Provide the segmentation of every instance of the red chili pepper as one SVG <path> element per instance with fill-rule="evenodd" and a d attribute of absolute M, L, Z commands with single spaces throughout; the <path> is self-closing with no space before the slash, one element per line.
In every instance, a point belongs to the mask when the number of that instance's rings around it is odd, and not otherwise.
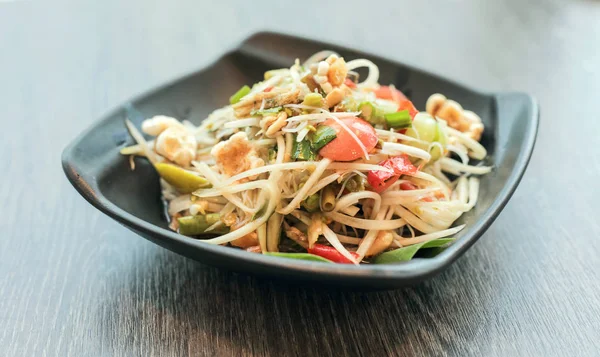
<path fill-rule="evenodd" d="M 355 83 L 351 80 L 348 78 L 346 78 L 344 84 L 350 88 L 355 89 L 357 87 Z"/>
<path fill-rule="evenodd" d="M 347 264 L 353 264 L 349 259 L 344 256 L 334 248 L 332 247 L 320 244 L 314 244 L 312 248 L 308 248 L 308 253 L 316 255 L 327 259 L 331 261 L 336 263 Z M 353 252 L 349 252 L 353 257 L 358 258 L 358 254 Z"/>
<path fill-rule="evenodd" d="M 272 87 L 267 87 L 265 90 L 264 88 L 264 92 L 269 92 L 275 87 L 270 86 Z"/>
<path fill-rule="evenodd" d="M 401 175 L 408 174 L 415 174 L 418 170 L 410 161 L 407 155 L 401 155 L 390 158 L 379 163 L 379 165 L 388 168 L 392 170 L 392 172 L 380 171 L 369 171 L 367 178 L 367 180 L 375 192 L 381 193 L 398 180 Z"/>

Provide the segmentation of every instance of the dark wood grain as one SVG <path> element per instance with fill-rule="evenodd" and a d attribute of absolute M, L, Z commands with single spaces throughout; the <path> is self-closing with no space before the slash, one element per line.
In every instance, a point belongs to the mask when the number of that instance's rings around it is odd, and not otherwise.
<path fill-rule="evenodd" d="M 576 356 L 600 354 L 600 226 L 597 219 L 600 211 L 600 115 L 600 3 L 596 1 L 450 1 L 433 5 L 429 2 L 369 1 L 374 7 L 365 10 L 365 3 L 304 1 L 292 7 L 279 1 L 261 7 L 250 1 L 204 4 L 192 0 L 151 5 L 144 1 L 51 2 L 33 1 L 0 2 L 0 171 L 2 175 L 0 194 L 0 355 L 9 356 L 203 356 L 321 355 Z M 104 112 L 140 92 L 199 67 L 257 30 L 283 31 L 347 45 L 412 64 L 486 90 L 518 90 L 533 93 L 540 101 L 542 118 L 538 143 L 529 168 L 513 199 L 482 239 L 453 266 L 437 277 L 415 287 L 396 291 L 364 293 L 306 288 L 216 270 L 166 251 L 135 235 L 89 206 L 66 181 L 60 167 L 60 153 L 66 144 Z"/>

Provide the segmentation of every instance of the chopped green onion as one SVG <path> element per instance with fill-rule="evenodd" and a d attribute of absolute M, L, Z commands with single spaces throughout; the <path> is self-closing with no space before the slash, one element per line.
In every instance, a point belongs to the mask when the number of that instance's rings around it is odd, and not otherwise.
<path fill-rule="evenodd" d="M 312 146 L 315 151 L 319 151 L 323 147 L 331 141 L 336 138 L 336 131 L 332 127 L 325 125 L 320 125 L 311 137 Z"/>
<path fill-rule="evenodd" d="M 284 107 L 279 106 L 278 107 L 268 108 L 270 109 L 256 110 L 252 110 L 250 113 L 251 116 L 262 115 L 262 116 L 270 114 L 275 114 L 280 112 L 283 108 Z"/>
<path fill-rule="evenodd" d="M 411 127 L 412 123 L 412 120 L 408 110 L 403 110 L 393 113 L 385 114 L 384 116 L 387 124 L 390 127 L 398 129 L 403 129 Z"/>
<path fill-rule="evenodd" d="M 245 96 L 251 91 L 250 87 L 246 85 L 245 85 L 239 89 L 235 94 L 230 97 L 230 104 L 232 104 L 232 105 L 237 103 Z"/>
<path fill-rule="evenodd" d="M 375 115 L 376 109 L 374 105 L 370 102 L 363 102 L 359 104 L 358 109 L 360 111 L 361 111 L 360 117 L 365 120 L 367 121 L 371 121 L 372 117 Z"/>
<path fill-rule="evenodd" d="M 361 111 L 360 117 L 373 125 L 384 124 L 384 117 L 385 111 L 377 104 L 370 102 L 361 102 L 358 106 L 358 110 Z"/>

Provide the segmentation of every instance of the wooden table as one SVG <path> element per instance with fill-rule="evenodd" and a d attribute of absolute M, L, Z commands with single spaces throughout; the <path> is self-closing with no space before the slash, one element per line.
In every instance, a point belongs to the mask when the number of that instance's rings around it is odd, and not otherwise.
<path fill-rule="evenodd" d="M 597 220 L 600 208 L 600 2 L 594 1 L 449 1 L 434 7 L 418 1 L 325 2 L 305 1 L 287 5 L 277 0 L 264 7 L 250 1 L 204 5 L 192 0 L 151 5 L 145 1 L 111 1 L 63 3 L 36 1 L 0 2 L 0 143 L 2 182 L 0 189 L 0 355 L 23 356 L 331 355 L 576 356 L 600 355 L 600 227 Z M 481 240 L 455 264 L 439 276 L 411 289 L 373 293 L 309 290 L 218 270 L 173 254 L 133 234 L 87 204 L 68 183 L 61 170 L 60 153 L 66 144 L 106 111 L 138 93 L 196 69 L 252 33 L 264 29 L 299 34 L 362 49 L 422 67 L 485 90 L 522 90 L 538 97 L 542 114 L 538 143 L 526 175 L 510 203 Z"/>

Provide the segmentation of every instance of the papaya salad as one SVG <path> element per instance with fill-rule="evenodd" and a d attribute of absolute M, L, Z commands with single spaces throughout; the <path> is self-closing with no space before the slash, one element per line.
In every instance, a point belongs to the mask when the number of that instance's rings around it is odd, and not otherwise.
<path fill-rule="evenodd" d="M 412 259 L 418 251 L 446 247 L 465 225 L 453 226 L 454 222 L 477 203 L 479 188 L 478 176 L 490 172 L 491 168 L 480 163 L 487 157 L 486 149 L 479 143 L 484 127 L 480 116 L 438 93 L 430 95 L 423 111 L 419 111 L 406 96 L 392 85 L 379 85 L 379 68 L 367 59 L 346 60 L 332 51 L 320 51 L 301 63 L 298 58 L 291 67 L 271 70 L 264 73 L 264 80 L 241 88 L 230 97 L 228 105 L 213 112 L 197 126 L 188 121 L 160 115 L 144 120 L 140 131 L 127 119 L 126 124 L 137 145 L 122 148 L 121 153 L 129 156 L 134 170 L 134 156 L 145 156 L 158 172 L 171 229 L 209 244 L 227 245 L 255 253 L 331 263 L 390 263 Z M 369 72 L 362 81 L 357 72 L 358 68 L 366 68 Z M 154 139 L 147 141 L 142 132 Z"/>

